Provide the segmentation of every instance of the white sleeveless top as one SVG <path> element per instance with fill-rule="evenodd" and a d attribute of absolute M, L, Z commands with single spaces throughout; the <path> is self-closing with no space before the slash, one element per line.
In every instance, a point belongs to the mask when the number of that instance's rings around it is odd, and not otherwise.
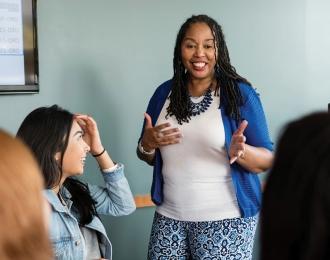
<path fill-rule="evenodd" d="M 179 125 L 174 116 L 164 119 L 167 113 L 166 109 L 169 104 L 169 99 L 167 99 L 157 120 L 156 125 L 166 122 L 170 122 L 171 126 L 178 127 L 183 135 L 183 137 L 180 143 L 166 146 L 160 148 L 163 164 L 162 172 L 164 180 L 164 202 L 155 210 L 160 214 L 170 218 L 182 221 L 213 221 L 231 218 L 240 217 L 240 213 L 232 181 L 229 162 L 225 148 L 225 136 L 221 113 L 219 107 L 220 100 L 218 96 L 213 96 L 213 100 L 210 106 L 205 112 L 191 118 L 190 122 Z M 196 98 L 192 98 L 193 103 L 199 102 L 203 97 Z"/>

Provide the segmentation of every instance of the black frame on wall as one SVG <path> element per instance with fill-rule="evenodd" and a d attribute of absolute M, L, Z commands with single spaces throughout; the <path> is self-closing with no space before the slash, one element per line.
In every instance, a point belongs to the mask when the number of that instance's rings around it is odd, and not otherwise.
<path fill-rule="evenodd" d="M 0 94 L 9 94 L 32 93 L 39 93 L 39 79 L 38 56 L 37 33 L 37 8 L 36 4 L 37 0 L 25 0 L 21 1 L 22 5 L 22 11 L 23 33 L 23 43 L 24 63 L 24 67 L 25 85 L 0 85 Z"/>

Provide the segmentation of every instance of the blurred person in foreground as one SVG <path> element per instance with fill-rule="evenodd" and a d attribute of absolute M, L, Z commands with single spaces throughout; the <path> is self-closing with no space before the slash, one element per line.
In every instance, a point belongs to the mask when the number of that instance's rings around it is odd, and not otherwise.
<path fill-rule="evenodd" d="M 16 139 L 2 130 L 0 130 L 0 195 L 1 199 L 0 208 L 0 259 L 3 260 L 29 260 L 44 259 L 42 260 L 52 259 L 51 245 L 49 240 L 46 226 L 49 213 L 49 206 L 42 195 L 43 181 L 38 165 L 31 152 L 21 141 Z"/>
<path fill-rule="evenodd" d="M 279 140 L 275 156 L 274 164 L 267 180 L 265 188 L 261 213 L 261 260 L 321 260 L 330 259 L 330 114 L 321 112 L 311 114 L 290 123 L 286 127 Z"/>

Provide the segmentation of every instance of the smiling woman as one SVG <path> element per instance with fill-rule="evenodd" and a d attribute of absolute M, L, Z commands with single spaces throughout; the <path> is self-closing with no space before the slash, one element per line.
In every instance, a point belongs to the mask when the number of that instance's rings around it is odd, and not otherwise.
<path fill-rule="evenodd" d="M 216 21 L 205 15 L 197 15 L 187 19 L 178 32 L 174 53 L 173 63 L 174 73 L 173 78 L 159 86 L 149 102 L 141 135 L 138 142 L 137 153 L 139 158 L 154 166 L 153 180 L 151 193 L 153 201 L 157 206 L 149 242 L 148 259 L 224 259 L 231 258 L 248 260 L 252 258 L 253 239 L 258 218 L 261 200 L 260 182 L 256 174 L 270 167 L 272 159 L 272 144 L 269 137 L 265 118 L 259 97 L 247 80 L 239 75 L 231 65 L 222 29 Z"/>
<path fill-rule="evenodd" d="M 63 157 L 63 166 L 62 170 L 63 174 L 62 178 L 64 179 L 68 177 L 77 175 L 78 174 L 83 174 L 86 156 L 90 149 L 89 145 L 84 141 L 83 136 L 84 133 L 81 128 L 76 119 L 74 119 L 72 125 L 70 133 L 68 145 Z M 60 150 L 55 156 L 59 159 L 61 156 Z M 113 163 L 109 165 L 112 167 Z"/>
<path fill-rule="evenodd" d="M 103 258 L 112 259 L 112 246 L 99 217 L 99 214 L 118 216 L 131 214 L 135 209 L 135 203 L 127 181 L 124 175 L 124 167 L 121 163 L 115 164 L 103 147 L 96 122 L 89 116 L 79 114 L 75 115 L 54 105 L 50 107 L 41 107 L 33 111 L 25 118 L 18 131 L 17 135 L 24 140 L 34 153 L 41 167 L 46 183 L 45 195 L 52 208 L 50 231 L 50 236 L 56 259 L 99 259 Z M 89 151 L 93 154 L 98 163 L 105 183 L 105 187 L 87 184 L 81 182 L 74 177 L 83 174 L 86 157 Z"/>
<path fill-rule="evenodd" d="M 196 23 L 195 25 L 190 27 L 185 36 L 181 45 L 181 51 L 182 61 L 183 65 L 187 71 L 190 75 L 192 81 L 195 79 L 212 79 L 216 62 L 217 52 L 214 37 L 211 30 L 207 24 L 203 23 Z M 190 85 L 189 91 L 192 96 L 200 96 L 205 93 L 205 89 L 194 88 Z M 208 87 L 212 88 L 211 83 Z"/>

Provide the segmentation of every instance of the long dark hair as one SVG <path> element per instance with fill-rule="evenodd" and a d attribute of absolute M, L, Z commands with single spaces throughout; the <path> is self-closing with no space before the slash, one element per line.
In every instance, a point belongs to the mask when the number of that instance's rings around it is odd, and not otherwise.
<path fill-rule="evenodd" d="M 185 122 L 189 122 L 191 114 L 189 103 L 189 98 L 187 86 L 187 76 L 182 62 L 181 49 L 181 45 L 186 33 L 190 26 L 196 23 L 204 23 L 208 25 L 213 34 L 215 47 L 218 51 L 218 57 L 216 57 L 215 75 L 217 83 L 216 89 L 216 93 L 220 94 L 220 106 L 225 106 L 225 112 L 231 117 L 237 121 L 240 121 L 241 117 L 239 107 L 243 103 L 241 94 L 238 86 L 238 82 L 243 82 L 251 85 L 247 80 L 239 75 L 231 64 L 228 50 L 226 44 L 224 35 L 221 26 L 213 19 L 206 15 L 193 15 L 184 22 L 177 35 L 174 51 L 173 66 L 174 74 L 172 80 L 173 84 L 170 96 L 170 103 L 166 113 L 171 116 L 175 116 L 179 124 Z"/>
<path fill-rule="evenodd" d="M 40 166 L 45 180 L 46 189 L 51 189 L 60 184 L 60 181 L 62 177 L 62 170 L 63 156 L 67 148 L 70 133 L 73 121 L 73 114 L 63 109 L 56 105 L 49 107 L 40 107 L 31 112 L 23 121 L 16 135 L 23 140 L 31 149 L 35 155 Z M 88 189 L 87 185 L 74 178 L 68 177 L 63 184 L 68 190 L 72 197 L 73 204 L 79 215 L 79 222 L 82 226 L 91 222 L 94 215 L 97 215 L 95 207 L 95 202 L 92 198 Z M 55 159 L 55 154 L 60 151 L 61 157 L 58 163 Z"/>
<path fill-rule="evenodd" d="M 261 214 L 261 236 L 262 248 L 261 252 L 262 260 L 307 260 L 330 259 L 330 113 L 314 113 L 289 124 L 279 140 L 273 167 L 270 172 L 265 189 Z"/>

